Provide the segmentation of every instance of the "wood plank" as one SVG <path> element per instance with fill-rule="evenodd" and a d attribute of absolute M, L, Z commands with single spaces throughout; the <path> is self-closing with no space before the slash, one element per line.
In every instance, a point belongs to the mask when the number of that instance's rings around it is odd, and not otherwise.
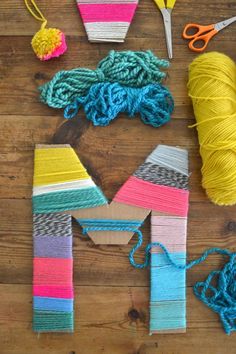
<path fill-rule="evenodd" d="M 201 343 L 201 351 L 207 354 L 217 353 L 222 354 L 233 353 L 236 349 L 236 342 L 233 335 L 226 338 L 216 314 L 211 311 L 194 297 L 190 288 L 187 293 L 188 303 L 187 313 L 188 323 L 188 329 L 186 334 L 170 335 L 158 335 L 148 336 L 148 323 L 149 319 L 148 308 L 148 287 L 86 287 L 76 286 L 75 291 L 75 334 L 43 334 L 39 336 L 31 331 L 31 301 L 31 286 L 20 285 L 0 285 L 0 302 L 4 305 L 0 313 L 0 329 L 2 338 L 1 345 L 1 354 L 40 354 L 46 350 L 52 354 L 76 353 L 87 354 L 92 345 L 92 354 L 104 354 L 135 353 L 139 354 L 166 353 L 199 354 L 199 343 Z"/>

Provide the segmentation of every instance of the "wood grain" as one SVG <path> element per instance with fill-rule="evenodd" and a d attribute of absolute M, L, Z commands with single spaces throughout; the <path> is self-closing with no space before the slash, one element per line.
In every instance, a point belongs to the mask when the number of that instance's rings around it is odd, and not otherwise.
<path fill-rule="evenodd" d="M 0 313 L 1 333 L 3 338 L 4 349 L 3 353 L 31 354 L 33 349 L 35 354 L 40 354 L 45 351 L 54 354 L 74 353 L 87 354 L 91 352 L 95 354 L 117 354 L 121 353 L 134 354 L 169 353 L 188 354 L 193 352 L 193 348 L 199 349 L 200 342 L 205 354 L 222 353 L 234 353 L 236 349 L 236 344 L 234 336 L 228 337 L 225 341 L 225 336 L 215 314 L 205 307 L 199 305 L 198 300 L 190 294 L 192 290 L 188 288 L 187 295 L 189 300 L 187 306 L 188 330 L 186 334 L 168 335 L 158 335 L 148 336 L 148 324 L 149 320 L 148 307 L 148 287 L 107 287 L 75 286 L 75 334 L 42 334 L 38 336 L 31 332 L 31 286 L 23 285 L 0 285 L 0 301 L 6 303 Z M 24 343 L 24 347 L 19 347 L 17 343 Z M 215 341 L 208 340 L 211 335 Z"/>
<path fill-rule="evenodd" d="M 166 57 L 164 31 L 161 16 L 152 0 L 141 0 L 125 44 L 92 44 L 88 43 L 74 0 L 43 0 L 37 1 L 51 25 L 58 27 L 67 33 L 68 52 L 60 58 L 44 63 L 35 58 L 30 46 L 31 37 L 39 28 L 39 24 L 26 12 L 23 0 L 1 0 L 0 5 L 0 132 L 0 290 L 0 354 L 7 354 L 200 354 L 232 354 L 236 352 L 236 335 L 228 337 L 224 334 L 218 317 L 195 298 L 192 292 L 192 284 L 205 278 L 210 270 L 218 268 L 224 263 L 219 256 L 213 256 L 205 263 L 189 271 L 187 275 L 187 315 L 188 325 L 186 334 L 148 336 L 149 280 L 149 271 L 132 269 L 128 261 L 128 254 L 135 241 L 134 237 L 128 246 L 115 246 L 95 245 L 83 235 L 77 223 L 73 222 L 74 244 L 75 323 L 76 329 L 73 335 L 46 334 L 39 337 L 31 331 L 32 305 L 31 291 L 32 275 L 32 233 L 31 196 L 33 169 L 33 153 L 35 144 L 68 143 L 73 146 L 94 180 L 111 200 L 119 188 L 157 144 L 178 145 L 189 150 L 191 175 L 190 182 L 190 205 L 187 248 L 190 259 L 199 256 L 204 249 L 213 246 L 228 248 L 235 251 L 236 228 L 235 207 L 219 207 L 210 203 L 201 187 L 201 160 L 199 156 L 196 130 L 186 128 L 195 121 L 187 91 L 188 66 L 195 57 L 189 50 L 181 35 L 184 25 L 188 22 L 212 23 L 233 16 L 236 12 L 236 1 L 228 0 L 195 0 L 177 1 L 173 13 L 173 30 L 174 56 L 166 82 L 174 96 L 175 108 L 172 121 L 159 130 L 143 125 L 137 117 L 130 121 L 122 114 L 110 127 L 96 128 L 89 125 L 82 112 L 78 118 L 65 122 L 62 111 L 51 109 L 40 102 L 37 87 L 47 81 L 59 70 L 83 66 L 94 68 L 110 49 L 123 50 L 151 50 L 160 57 Z M 236 26 L 232 25 L 221 32 L 210 43 L 209 50 L 219 50 L 229 55 L 236 61 Z M 145 245 L 150 241 L 150 221 L 148 217 L 143 229 Z M 143 262 L 143 248 L 136 255 L 137 261 Z"/>

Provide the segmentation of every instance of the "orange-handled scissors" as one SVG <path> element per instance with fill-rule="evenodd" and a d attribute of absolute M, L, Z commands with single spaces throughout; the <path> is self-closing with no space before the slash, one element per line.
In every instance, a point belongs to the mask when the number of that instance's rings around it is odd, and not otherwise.
<path fill-rule="evenodd" d="M 205 26 L 197 24 L 187 24 L 184 29 L 183 34 L 183 38 L 186 39 L 190 39 L 190 41 L 188 45 L 190 50 L 197 52 L 201 52 L 205 50 L 211 38 L 221 30 L 236 21 L 236 16 L 233 17 L 228 19 L 217 23 L 215 24 L 207 25 Z M 190 34 L 189 32 L 195 30 L 194 34 Z"/>

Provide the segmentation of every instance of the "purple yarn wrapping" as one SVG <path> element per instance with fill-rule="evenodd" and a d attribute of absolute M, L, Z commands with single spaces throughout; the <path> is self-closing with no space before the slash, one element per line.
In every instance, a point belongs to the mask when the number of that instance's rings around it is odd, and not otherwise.
<path fill-rule="evenodd" d="M 34 257 L 59 258 L 72 258 L 72 236 L 65 236 L 67 237 L 61 236 L 62 237 L 54 236 L 35 236 L 34 239 Z"/>

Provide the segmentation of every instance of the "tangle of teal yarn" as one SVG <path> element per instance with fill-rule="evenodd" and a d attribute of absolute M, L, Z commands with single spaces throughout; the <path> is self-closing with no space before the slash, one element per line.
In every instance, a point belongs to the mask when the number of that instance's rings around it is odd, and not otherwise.
<path fill-rule="evenodd" d="M 136 233 L 138 236 L 138 241 L 129 254 L 130 263 L 136 268 L 144 268 L 149 265 L 150 259 L 150 250 L 154 247 L 160 247 L 172 266 L 178 269 L 189 269 L 205 261 L 208 256 L 214 253 L 217 253 L 229 257 L 229 260 L 221 270 L 213 271 L 210 273 L 205 281 L 196 283 L 193 288 L 195 294 L 197 298 L 219 315 L 226 334 L 230 334 L 231 332 L 236 331 L 236 253 L 233 253 L 225 249 L 213 248 L 206 250 L 198 259 L 191 261 L 185 265 L 179 265 L 172 259 L 170 253 L 162 243 L 156 242 L 148 244 L 145 249 L 145 260 L 143 264 L 137 264 L 134 259 L 134 255 L 137 249 L 142 245 L 143 239 L 141 231 Z M 215 286 L 211 283 L 217 282 Z"/>
<path fill-rule="evenodd" d="M 123 86 L 117 83 L 110 83 L 109 82 L 92 85 L 87 95 L 83 97 L 78 97 L 75 102 L 67 106 L 64 111 L 64 117 L 67 119 L 73 118 L 78 112 L 81 106 L 83 106 L 87 119 L 91 121 L 96 126 L 107 126 L 110 122 L 116 118 L 119 113 L 127 113 L 129 117 L 133 117 L 139 112 L 143 123 L 158 127 L 166 123 L 170 120 L 170 116 L 174 108 L 174 102 L 171 94 L 168 89 L 161 85 L 157 84 L 152 84 L 139 88 L 135 88 Z"/>
<path fill-rule="evenodd" d="M 67 71 L 61 71 L 55 74 L 51 81 L 40 87 L 40 98 L 42 102 L 54 108 L 63 108 L 74 102 L 77 97 L 85 96 L 90 88 L 93 84 L 107 81 L 112 82 L 117 82 L 125 86 L 140 87 L 153 83 L 159 83 L 166 77 L 166 73 L 162 72 L 161 69 L 168 68 L 170 62 L 158 58 L 150 51 L 142 51 L 138 52 L 132 51 L 123 51 L 119 52 L 112 50 L 105 58 L 98 63 L 96 70 L 92 70 L 84 68 L 78 68 Z"/>

